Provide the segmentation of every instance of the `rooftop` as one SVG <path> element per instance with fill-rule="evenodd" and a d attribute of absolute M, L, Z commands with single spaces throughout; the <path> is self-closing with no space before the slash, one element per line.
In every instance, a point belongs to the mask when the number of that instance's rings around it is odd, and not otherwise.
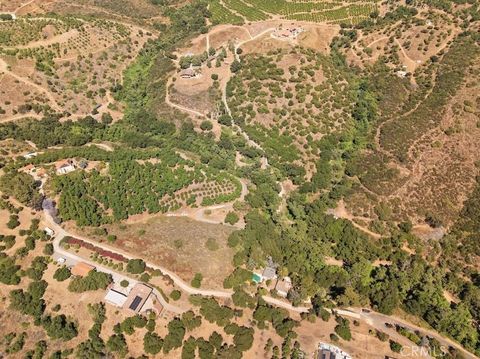
<path fill-rule="evenodd" d="M 93 270 L 95 269 L 95 267 L 84 262 L 79 262 L 74 266 L 72 267 L 71 271 L 72 275 L 79 276 L 83 277 L 87 275 Z"/>
<path fill-rule="evenodd" d="M 143 306 L 152 292 L 152 288 L 142 283 L 137 283 L 132 289 L 123 305 L 123 308 L 131 310 L 135 312 L 140 312 Z"/>
<path fill-rule="evenodd" d="M 275 288 L 279 295 L 286 296 L 292 287 L 291 279 L 289 277 L 285 277 L 280 280 L 277 281 Z"/>
<path fill-rule="evenodd" d="M 264 269 L 264 270 L 262 274 L 263 278 L 268 280 L 269 279 L 273 279 L 277 277 L 276 270 L 274 267 L 268 266 Z"/>
<path fill-rule="evenodd" d="M 121 307 L 123 306 L 127 299 L 127 296 L 124 294 L 112 289 L 109 289 L 106 294 L 104 298 L 106 302 L 116 306 Z"/>

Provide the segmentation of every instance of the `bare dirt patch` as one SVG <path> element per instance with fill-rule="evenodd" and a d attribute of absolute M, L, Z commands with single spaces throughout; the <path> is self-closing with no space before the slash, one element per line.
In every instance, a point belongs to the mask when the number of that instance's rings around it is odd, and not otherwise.
<path fill-rule="evenodd" d="M 260 37 L 243 45 L 242 48 L 244 54 L 259 53 L 263 54 L 277 49 L 287 49 L 292 48 L 292 44 L 288 42 L 275 39 L 271 37 L 269 33 L 260 36 Z"/>
<path fill-rule="evenodd" d="M 305 27 L 305 31 L 299 35 L 298 40 L 298 44 L 307 48 L 310 48 L 320 52 L 327 53 L 330 51 L 330 44 L 333 38 L 333 37 L 337 35 L 339 31 L 339 27 L 334 25 L 309 25 Z"/>
<path fill-rule="evenodd" d="M 213 81 L 210 76 L 214 73 L 219 74 L 220 70 L 216 68 L 209 68 L 205 66 L 202 69 L 202 74 L 196 78 L 184 79 L 177 75 L 170 91 L 170 100 L 173 102 L 206 114 L 214 110 L 215 102 L 221 97 L 220 89 L 212 87 Z"/>
<path fill-rule="evenodd" d="M 233 27 L 222 25 L 212 29 L 209 33 L 209 38 L 210 46 L 216 48 L 228 45 L 229 41 L 236 42 L 241 42 L 250 39 L 249 31 L 244 27 Z"/>

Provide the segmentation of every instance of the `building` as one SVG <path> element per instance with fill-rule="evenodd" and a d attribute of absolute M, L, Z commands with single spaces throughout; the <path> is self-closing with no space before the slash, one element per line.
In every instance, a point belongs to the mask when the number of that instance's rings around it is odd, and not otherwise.
<path fill-rule="evenodd" d="M 37 156 L 39 154 L 36 152 L 30 152 L 22 156 L 26 159 L 30 159 Z"/>
<path fill-rule="evenodd" d="M 281 39 L 294 39 L 298 37 L 298 35 L 304 31 L 303 28 L 299 27 L 292 27 L 284 29 L 280 28 L 279 28 L 274 31 L 273 36 L 274 36 Z"/>
<path fill-rule="evenodd" d="M 276 268 L 272 266 L 266 266 L 262 274 L 263 279 L 266 280 L 272 280 L 277 278 Z"/>
<path fill-rule="evenodd" d="M 180 73 L 180 77 L 183 78 L 192 78 L 196 77 L 197 73 L 196 72 L 193 68 L 189 68 L 182 70 Z"/>
<path fill-rule="evenodd" d="M 320 359 L 353 359 L 350 355 L 346 353 L 336 346 L 324 343 L 320 343 L 319 346 L 317 358 Z"/>
<path fill-rule="evenodd" d="M 278 295 L 285 298 L 287 297 L 289 291 L 292 287 L 292 283 L 290 277 L 289 278 L 288 276 L 278 280 L 276 284 L 275 289 Z"/>
<path fill-rule="evenodd" d="M 106 303 L 119 307 L 123 307 L 123 306 L 127 300 L 128 297 L 124 294 L 120 292 L 113 289 L 108 289 L 108 290 L 104 298 Z"/>
<path fill-rule="evenodd" d="M 136 313 L 139 313 L 152 292 L 152 288 L 142 283 L 137 283 L 132 289 L 129 294 L 123 306 L 124 309 L 130 310 Z"/>
<path fill-rule="evenodd" d="M 78 262 L 77 264 L 72 267 L 71 271 L 72 275 L 77 276 L 85 277 L 86 276 L 93 270 L 95 269 L 95 267 L 84 262 Z"/>
<path fill-rule="evenodd" d="M 263 269 L 262 278 L 265 280 L 272 280 L 277 278 L 277 276 L 276 269 L 278 265 L 275 263 L 274 262 L 271 257 L 268 257 L 267 260 L 267 264 L 264 270 Z"/>
<path fill-rule="evenodd" d="M 75 171 L 75 166 L 73 163 L 73 161 L 64 161 L 66 162 L 62 162 L 57 165 L 57 175 L 62 175 Z"/>
<path fill-rule="evenodd" d="M 54 230 L 48 227 L 46 227 L 45 226 L 44 231 L 48 236 L 53 237 L 55 233 Z"/>

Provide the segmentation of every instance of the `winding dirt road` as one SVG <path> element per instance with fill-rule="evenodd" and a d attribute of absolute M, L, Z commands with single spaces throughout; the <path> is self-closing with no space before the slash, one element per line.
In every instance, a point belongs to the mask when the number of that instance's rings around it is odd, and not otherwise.
<path fill-rule="evenodd" d="M 43 215 L 45 221 L 55 232 L 55 237 L 53 243 L 55 252 L 63 256 L 68 254 L 68 257 L 78 261 L 85 261 L 85 259 L 76 255 L 76 254 L 65 251 L 60 245 L 60 241 L 64 238 L 68 236 L 80 239 L 86 242 L 94 245 L 100 248 L 114 252 L 122 255 L 128 259 L 135 259 L 139 256 L 133 256 L 130 254 L 110 246 L 73 233 L 69 233 L 53 220 L 48 211 L 44 210 Z M 213 290 L 196 288 L 192 287 L 188 284 L 175 273 L 161 266 L 146 262 L 147 266 L 155 270 L 156 269 L 160 270 L 164 275 L 168 275 L 174 282 L 177 286 L 190 295 L 195 294 L 206 296 L 211 296 L 219 298 L 230 298 L 234 291 L 226 290 Z M 291 304 L 278 299 L 267 296 L 262 297 L 268 303 L 299 313 L 308 311 L 308 307 L 293 307 Z M 111 272 L 111 270 L 96 263 L 91 264 L 103 271 L 107 271 Z"/>

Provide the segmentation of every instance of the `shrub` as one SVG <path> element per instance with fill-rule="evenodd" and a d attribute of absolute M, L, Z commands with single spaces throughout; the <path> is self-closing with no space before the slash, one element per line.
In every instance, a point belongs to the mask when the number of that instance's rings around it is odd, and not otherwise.
<path fill-rule="evenodd" d="M 330 335 L 330 339 L 334 342 L 338 342 L 339 340 L 339 338 L 336 334 L 332 333 Z"/>
<path fill-rule="evenodd" d="M 163 345 L 163 341 L 156 333 L 152 333 L 147 331 L 147 332 L 144 337 L 143 341 L 144 349 L 145 353 L 155 355 L 159 353 L 162 349 Z"/>
<path fill-rule="evenodd" d="M 195 288 L 200 288 L 203 277 L 201 273 L 196 273 L 194 277 L 191 282 L 191 286 Z"/>
<path fill-rule="evenodd" d="M 148 273 L 144 272 L 145 273 L 142 273 L 140 277 L 140 281 L 145 282 L 149 282 L 151 278 L 151 277 Z"/>
<path fill-rule="evenodd" d="M 53 255 L 54 251 L 54 248 L 52 243 L 47 243 L 44 248 L 43 253 L 46 255 Z"/>
<path fill-rule="evenodd" d="M 112 281 L 111 275 L 103 272 L 92 271 L 85 277 L 75 277 L 69 284 L 68 288 L 71 292 L 82 293 L 80 292 L 91 291 L 101 289 L 105 289 Z"/>
<path fill-rule="evenodd" d="M 385 342 L 389 339 L 389 335 L 381 331 L 377 330 L 376 332 L 376 336 L 380 341 Z"/>
<path fill-rule="evenodd" d="M 180 299 L 181 297 L 181 292 L 178 290 L 173 290 L 170 294 L 170 298 L 171 298 L 176 301 Z"/>
<path fill-rule="evenodd" d="M 338 317 L 337 320 L 338 325 L 334 329 L 338 336 L 347 341 L 350 341 L 352 337 L 351 334 L 348 320 L 340 317 Z"/>
<path fill-rule="evenodd" d="M 224 222 L 229 224 L 232 225 L 233 225 L 239 221 L 239 216 L 234 212 L 228 212 L 226 216 Z"/>
<path fill-rule="evenodd" d="M 214 238 L 208 238 L 205 245 L 207 249 L 209 249 L 211 251 L 215 251 L 219 249 L 219 245 L 218 244 Z"/>
<path fill-rule="evenodd" d="M 129 283 L 129 281 L 124 279 L 124 281 L 123 279 L 120 283 L 120 286 L 124 288 L 128 287 Z"/>
<path fill-rule="evenodd" d="M 17 215 L 10 215 L 9 221 L 7 222 L 7 226 L 9 229 L 13 229 L 19 226 L 20 225 L 19 218 Z"/>
<path fill-rule="evenodd" d="M 390 347 L 393 352 L 400 353 L 403 347 L 400 343 L 396 342 L 397 341 L 390 340 Z"/>
<path fill-rule="evenodd" d="M 204 131 L 208 131 L 212 130 L 213 126 L 212 122 L 208 120 L 203 120 L 200 126 L 200 128 Z"/>

